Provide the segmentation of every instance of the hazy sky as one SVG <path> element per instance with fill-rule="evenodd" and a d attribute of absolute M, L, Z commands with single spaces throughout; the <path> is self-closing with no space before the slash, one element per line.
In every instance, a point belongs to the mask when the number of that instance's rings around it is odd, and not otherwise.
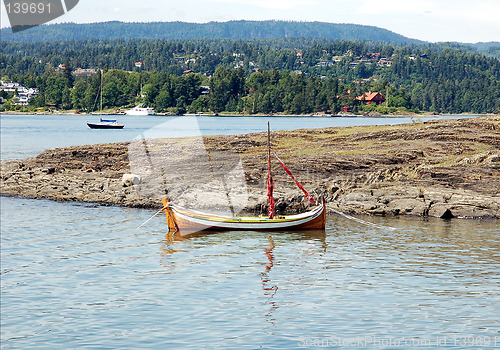
<path fill-rule="evenodd" d="M 128 22 L 171 21 L 201 22 L 239 20 L 270 20 L 318 21 L 336 23 L 351 23 L 378 26 L 411 38 L 434 42 L 443 41 L 475 42 L 500 41 L 500 0 L 385 0 L 381 1 L 367 0 L 174 0 L 149 0 L 145 1 L 129 0 L 80 0 L 78 5 L 69 13 L 52 22 L 71 22 L 84 23 L 116 20 Z M 1 9 L 1 27 L 9 26 L 4 5 Z"/>

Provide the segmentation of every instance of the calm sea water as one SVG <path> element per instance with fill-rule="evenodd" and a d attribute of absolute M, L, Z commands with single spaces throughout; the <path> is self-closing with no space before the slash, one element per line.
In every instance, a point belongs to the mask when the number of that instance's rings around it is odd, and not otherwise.
<path fill-rule="evenodd" d="M 491 349 L 500 347 L 499 321 L 500 309 L 500 238 L 496 221 L 453 221 L 394 218 L 368 218 L 373 222 L 394 227 L 395 231 L 365 226 L 338 216 L 329 216 L 326 232 L 292 232 L 273 234 L 250 232 L 225 232 L 171 242 L 165 234 L 166 224 L 161 216 L 142 229 L 136 228 L 152 215 L 153 211 L 101 207 L 84 204 L 64 204 L 46 201 L 1 198 L 2 216 L 2 304 L 2 349 L 40 348 L 45 349 L 87 348 L 108 349 L 270 349 L 317 348 L 318 344 L 334 346 L 338 342 L 351 349 L 372 348 L 396 349 L 441 348 L 436 342 L 445 342 L 447 348 Z M 272 237 L 276 248 L 269 252 L 268 236 Z"/>
<path fill-rule="evenodd" d="M 500 234 L 497 221 L 475 221 L 405 218 L 362 218 L 379 225 L 396 228 L 392 230 L 363 225 L 336 215 L 329 215 L 326 232 L 285 232 L 281 233 L 225 232 L 174 241 L 167 236 L 165 218 L 159 215 L 142 228 L 138 229 L 155 211 L 1 197 L 1 349 L 65 349 L 84 348 L 107 349 L 290 349 L 337 347 L 348 349 L 500 349 Z M 36 140 L 46 140 L 46 125 L 35 125 L 32 131 L 18 124 L 17 134 L 29 139 L 15 147 L 5 142 L 4 132 L 12 119 L 2 117 L 2 148 L 17 149 L 8 155 L 34 153 Z M 68 127 L 64 139 L 54 142 L 54 146 L 84 141 L 74 136 L 80 132 L 85 135 L 88 130 L 75 131 Z M 89 136 L 89 140 L 118 138 L 126 136 L 108 133 Z M 58 118 L 48 119 L 55 129 L 47 133 L 54 138 Z"/>

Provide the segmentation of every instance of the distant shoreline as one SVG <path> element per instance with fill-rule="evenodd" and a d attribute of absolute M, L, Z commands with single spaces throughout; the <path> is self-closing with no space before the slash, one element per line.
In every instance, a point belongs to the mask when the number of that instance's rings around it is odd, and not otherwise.
<path fill-rule="evenodd" d="M 430 117 L 443 118 L 457 116 L 474 116 L 483 117 L 494 116 L 495 114 L 462 113 L 456 114 L 435 114 L 430 112 L 426 112 L 421 114 L 413 113 L 386 114 L 374 113 L 373 112 L 360 114 L 348 113 L 329 114 L 323 113 L 297 114 L 284 114 L 280 113 L 272 114 L 266 114 L 262 113 L 254 114 L 246 114 L 228 113 L 213 114 L 207 113 L 189 113 L 178 115 L 163 113 L 156 114 L 153 116 L 188 116 L 219 117 L 268 117 L 272 118 L 287 117 L 292 117 L 331 118 L 340 118 L 344 117 L 351 118 L 394 118 L 415 117 L 413 118 Z M 0 113 L 2 115 L 66 115 L 97 116 L 101 115 L 106 116 L 124 116 L 124 113 L 115 111 L 99 113 L 76 113 L 75 111 L 35 112 L 9 111 Z"/>

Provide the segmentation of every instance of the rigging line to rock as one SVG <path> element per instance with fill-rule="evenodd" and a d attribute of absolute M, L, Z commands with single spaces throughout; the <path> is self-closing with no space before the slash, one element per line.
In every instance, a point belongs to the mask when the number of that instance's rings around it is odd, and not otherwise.
<path fill-rule="evenodd" d="M 387 226 L 384 226 L 372 223 L 349 215 L 335 209 L 329 206 L 327 206 L 328 209 L 339 215 L 343 216 L 348 219 L 355 221 L 362 224 L 375 227 L 381 229 L 396 230 L 396 228 Z"/>

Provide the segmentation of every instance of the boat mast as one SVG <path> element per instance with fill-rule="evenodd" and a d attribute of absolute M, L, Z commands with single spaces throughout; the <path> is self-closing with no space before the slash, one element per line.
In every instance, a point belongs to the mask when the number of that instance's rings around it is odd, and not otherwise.
<path fill-rule="evenodd" d="M 271 170 L 271 153 L 270 132 L 270 125 L 268 121 L 268 173 L 267 186 L 268 204 L 269 202 L 268 211 L 268 215 L 269 219 L 273 219 L 275 215 L 274 208 L 275 204 L 275 200 L 273 197 L 273 180 Z"/>
<path fill-rule="evenodd" d="M 103 98 L 103 73 L 101 69 L 100 73 L 101 77 L 100 92 L 100 114 L 102 118 L 102 114 Z"/>

